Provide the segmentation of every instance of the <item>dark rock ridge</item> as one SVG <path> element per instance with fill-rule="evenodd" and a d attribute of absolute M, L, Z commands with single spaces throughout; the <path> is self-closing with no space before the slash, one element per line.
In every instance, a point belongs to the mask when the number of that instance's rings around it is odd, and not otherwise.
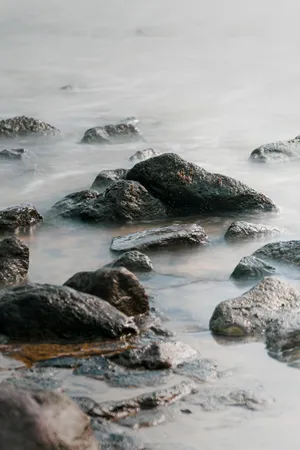
<path fill-rule="evenodd" d="M 21 149 L 4 149 L 0 151 L 0 159 L 3 160 L 20 160 L 25 152 L 25 150 L 20 148 Z"/>
<path fill-rule="evenodd" d="M 266 276 L 274 275 L 276 273 L 276 269 L 267 263 L 260 259 L 253 256 L 248 256 L 242 258 L 230 276 L 232 279 L 239 280 L 243 280 L 260 279 Z"/>
<path fill-rule="evenodd" d="M 260 224 L 255 224 L 243 221 L 236 221 L 231 224 L 225 234 L 225 240 L 235 240 L 252 238 L 256 238 L 270 236 L 275 236 L 280 234 L 280 230 L 275 227 L 267 226 Z"/>
<path fill-rule="evenodd" d="M 294 265 L 300 267 L 300 240 L 292 240 L 290 241 L 280 241 L 267 244 L 254 252 L 252 255 L 263 260 Z"/>
<path fill-rule="evenodd" d="M 20 116 L 12 118 L 6 119 L 0 121 L 0 137 L 4 137 L 6 138 L 11 137 L 15 137 L 33 134 L 44 135 L 55 135 L 60 134 L 60 131 L 54 127 L 42 121 L 24 116 Z"/>
<path fill-rule="evenodd" d="M 276 210 L 276 206 L 269 198 L 234 179 L 223 175 L 210 173 L 198 166 L 184 160 L 179 156 L 173 153 L 166 153 L 139 163 L 134 166 L 127 174 L 127 179 L 137 181 L 143 185 L 153 196 L 159 199 L 172 210 L 175 214 L 186 215 L 197 214 L 203 212 L 221 212 L 254 210 L 267 211 Z"/>
<path fill-rule="evenodd" d="M 59 201 L 51 208 L 50 214 L 58 215 L 65 218 L 79 219 L 86 222 L 95 223 L 120 223 L 146 221 L 165 218 L 166 214 L 165 208 L 160 201 L 154 198 L 143 186 L 136 182 L 124 180 L 120 180 L 109 187 L 103 195 L 95 191 L 82 191 L 70 194 Z"/>
<path fill-rule="evenodd" d="M 149 302 L 148 297 L 143 287 L 135 275 L 123 267 L 119 268 L 105 268 L 92 272 L 78 272 L 63 284 L 78 291 L 97 296 L 108 302 L 124 314 L 131 316 L 149 312 Z"/>
<path fill-rule="evenodd" d="M 115 268 L 119 267 L 123 267 L 127 269 L 132 272 L 149 272 L 153 270 L 153 264 L 148 256 L 138 251 L 132 250 L 134 251 L 129 251 L 124 253 L 115 260 L 108 264 L 103 267 Z"/>
<path fill-rule="evenodd" d="M 28 231 L 32 227 L 36 225 L 41 222 L 43 218 L 38 212 L 34 206 L 30 204 L 21 204 L 2 209 L 0 209 L 0 233 L 10 232 L 12 233 L 20 231 Z"/>
<path fill-rule="evenodd" d="M 26 277 L 28 272 L 29 266 L 29 248 L 25 243 L 18 239 L 14 237 L 10 237 L 0 241 L 0 286 L 12 284 L 22 282 Z"/>
<path fill-rule="evenodd" d="M 171 226 L 149 229 L 147 230 L 127 235 L 114 238 L 111 245 L 111 250 L 116 251 L 139 250 L 168 247 L 179 245 L 191 246 L 194 245 L 204 245 L 208 243 L 208 238 L 203 228 L 197 224 L 179 224 Z"/>
<path fill-rule="evenodd" d="M 216 307 L 210 320 L 210 328 L 213 333 L 231 336 L 245 336 L 263 333 L 272 320 L 274 320 L 279 313 L 285 313 L 294 309 L 300 308 L 300 291 L 292 287 L 288 284 L 274 277 L 266 277 L 258 284 L 241 296 L 233 299 L 223 301 Z"/>
<path fill-rule="evenodd" d="M 125 169 L 114 169 L 110 170 L 104 170 L 99 173 L 95 179 L 90 189 L 95 190 L 99 192 L 102 192 L 110 186 L 115 182 L 122 179 L 125 179 L 128 171 Z"/>
<path fill-rule="evenodd" d="M 160 155 L 160 152 L 157 151 L 151 148 L 147 148 L 147 149 L 137 151 L 137 152 L 130 157 L 130 161 L 134 162 L 135 161 L 140 161 L 148 159 L 152 157 Z"/>
<path fill-rule="evenodd" d="M 11 386 L 6 383 L 0 383 L 0 448 L 4 450 L 52 450 L 56 449 L 73 450 L 98 450 L 99 447 L 89 423 L 89 419 L 75 403 L 67 397 L 57 392 L 25 390 Z"/>
<path fill-rule="evenodd" d="M 265 144 L 253 150 L 250 156 L 250 160 L 256 162 L 263 162 L 261 163 L 270 162 L 275 162 L 289 160 L 293 158 L 298 158 L 300 155 L 300 136 L 298 136 L 293 139 L 285 141 L 279 141 L 271 143 Z"/>
<path fill-rule="evenodd" d="M 10 288 L 0 291 L 0 333 L 4 334 L 11 338 L 31 340 L 71 339 L 77 338 L 110 337 L 115 338 L 125 334 L 136 332 L 136 327 L 132 320 L 105 301 L 97 297 L 82 293 L 65 286 L 57 286 L 45 284 L 27 284 L 27 285 Z"/>
<path fill-rule="evenodd" d="M 140 131 L 136 125 L 135 121 L 131 120 L 127 120 L 117 124 L 113 124 L 102 126 L 98 126 L 88 129 L 85 133 L 80 143 L 99 144 L 109 144 L 115 142 L 126 142 L 134 140 L 139 140 L 143 138 Z"/>

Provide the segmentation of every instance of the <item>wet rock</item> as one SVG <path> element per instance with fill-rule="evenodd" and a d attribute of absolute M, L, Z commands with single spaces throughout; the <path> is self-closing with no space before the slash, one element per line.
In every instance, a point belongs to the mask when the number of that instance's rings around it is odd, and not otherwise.
<path fill-rule="evenodd" d="M 273 275 L 276 273 L 276 269 L 267 263 L 260 259 L 253 256 L 246 256 L 248 257 L 243 257 L 235 268 L 230 277 L 235 280 L 242 280 L 240 281 L 255 279 L 260 279 L 266 276 Z"/>
<path fill-rule="evenodd" d="M 290 241 L 283 241 L 275 242 L 267 244 L 259 249 L 253 253 L 253 256 L 259 258 L 263 260 L 294 265 L 298 267 L 300 266 L 300 240 L 292 240 Z"/>
<path fill-rule="evenodd" d="M 123 431 L 123 429 L 118 426 L 114 424 L 105 422 L 103 424 L 92 418 L 91 425 L 93 430 L 96 438 L 101 445 L 101 450 L 146 450 L 146 448 L 142 442 L 135 436 L 131 436 Z"/>
<path fill-rule="evenodd" d="M 6 119 L 0 121 L 0 137 L 8 138 L 9 137 L 17 137 L 21 136 L 34 134 L 43 135 L 55 135 L 60 134 L 60 131 L 54 127 L 42 121 L 24 116 L 20 116 L 12 118 Z"/>
<path fill-rule="evenodd" d="M 247 222 L 241 221 L 236 221 L 231 224 L 225 234 L 225 240 L 238 240 L 243 239 L 256 238 L 270 236 L 275 236 L 280 234 L 280 230 L 275 227 L 266 226 L 261 224 L 255 224 Z"/>
<path fill-rule="evenodd" d="M 99 173 L 93 183 L 90 189 L 95 190 L 99 192 L 102 192 L 110 186 L 115 182 L 122 179 L 125 179 L 128 171 L 125 169 L 115 169 L 111 170 L 104 170 Z"/>
<path fill-rule="evenodd" d="M 43 361 L 38 362 L 36 366 L 39 368 L 68 368 L 68 369 L 80 367 L 84 362 L 85 361 L 83 358 L 70 356 L 65 356 L 67 357 L 57 357 L 53 358 Z"/>
<path fill-rule="evenodd" d="M 287 312 L 300 307 L 300 292 L 281 280 L 271 277 L 266 277 L 261 282 L 239 297 L 221 302 L 215 309 L 210 321 L 210 328 L 213 333 L 229 336 L 235 336 L 240 337 L 250 335 L 263 333 L 270 322 L 275 319 L 278 314 Z"/>
<path fill-rule="evenodd" d="M 104 375 L 110 371 L 113 371 L 113 365 L 105 358 L 101 356 L 98 356 L 86 359 L 82 359 L 79 366 L 72 372 L 76 375 L 81 375 L 88 376 L 96 378 L 100 378 L 102 379 Z"/>
<path fill-rule="evenodd" d="M 172 417 L 171 414 L 168 414 L 170 408 L 166 411 L 161 409 L 156 411 L 139 411 L 136 415 L 132 416 L 128 416 L 118 421 L 118 424 L 125 427 L 132 428 L 133 430 L 137 430 L 141 428 L 147 428 L 157 426 L 165 422 Z"/>
<path fill-rule="evenodd" d="M 69 194 L 65 197 L 54 204 L 50 211 L 50 215 L 57 215 L 63 218 L 70 219 L 80 219 L 84 212 L 89 206 L 93 200 L 99 199 L 102 207 L 101 203 L 103 196 L 96 191 L 92 190 L 84 190 Z"/>
<path fill-rule="evenodd" d="M 100 298 L 79 292 L 65 286 L 57 286 L 45 284 L 27 284 L 27 285 L 10 288 L 0 291 L 0 332 L 12 338 L 29 340 L 75 339 L 90 338 L 98 336 L 115 338 L 128 333 L 136 332 L 136 328 L 132 320 Z"/>
<path fill-rule="evenodd" d="M 12 284 L 19 283 L 25 279 L 27 275 L 29 267 L 29 249 L 27 245 L 19 239 L 15 237 L 10 237 L 0 241 L 0 286 Z"/>
<path fill-rule="evenodd" d="M 180 364 L 175 367 L 173 371 L 177 374 L 188 377 L 192 379 L 196 382 L 206 382 L 215 380 L 219 376 L 219 372 L 217 370 L 217 362 L 213 360 L 209 359 L 201 359 L 198 357 L 197 359 L 193 359 Z"/>
<path fill-rule="evenodd" d="M 16 450 L 26 449 L 35 450 L 51 450 L 60 448 L 67 450 L 96 450 L 99 448 L 89 423 L 89 419 L 71 399 L 57 392 L 24 390 L 2 383 L 0 386 L 0 446 L 3 450 L 7 449 Z"/>
<path fill-rule="evenodd" d="M 295 359 L 299 360 L 300 336 L 300 309 L 292 312 L 278 316 L 268 327 L 266 331 L 266 344 L 268 351 L 279 359 L 291 362 Z"/>
<path fill-rule="evenodd" d="M 142 138 L 141 133 L 137 126 L 134 120 L 127 119 L 129 120 L 113 125 L 97 126 L 89 129 L 86 131 L 81 141 L 83 143 L 94 144 L 108 144 L 112 143 L 116 141 L 121 143 L 135 140 L 139 140 Z"/>
<path fill-rule="evenodd" d="M 101 298 L 109 303 L 120 311 L 129 316 L 132 316 L 149 312 L 149 302 L 147 294 L 137 278 L 133 273 L 122 267 L 120 268 L 106 268 L 100 269 L 94 272 L 78 272 L 63 284 L 78 291 L 97 296 Z"/>
<path fill-rule="evenodd" d="M 30 204 L 21 204 L 19 205 L 13 206 L 6 208 L 0 209 L 0 233 L 10 232 L 12 233 L 22 231 L 27 231 L 39 223 L 44 219 L 38 212 L 34 206 Z"/>
<path fill-rule="evenodd" d="M 127 174 L 127 179 L 140 182 L 152 195 L 160 200 L 177 214 L 184 215 L 191 215 L 203 212 L 221 212 L 255 210 L 266 211 L 276 210 L 276 206 L 269 198 L 234 179 L 223 175 L 210 173 L 198 166 L 194 164 L 187 162 L 177 155 L 172 153 L 167 153 L 141 162 L 135 165 Z"/>
<path fill-rule="evenodd" d="M 25 152 L 25 150 L 20 148 L 21 149 L 5 149 L 0 151 L 0 160 L 20 160 Z"/>
<path fill-rule="evenodd" d="M 25 368 L 17 371 L 9 378 L 4 381 L 10 384 L 19 388 L 33 390 L 52 390 L 61 389 L 63 381 L 59 377 L 57 371 L 52 368 L 39 368 L 29 369 Z"/>
<path fill-rule="evenodd" d="M 147 148 L 147 149 L 137 151 L 137 152 L 130 157 L 130 161 L 132 161 L 132 162 L 145 160 L 150 158 L 153 157 L 160 155 L 160 152 L 157 151 L 151 148 Z"/>
<path fill-rule="evenodd" d="M 166 227 L 154 228 L 124 236 L 117 237 L 112 240 L 111 249 L 113 251 L 142 250 L 167 247 L 182 245 L 186 246 L 197 245 L 204 245 L 208 243 L 208 238 L 203 228 L 197 224 L 178 224 Z"/>
<path fill-rule="evenodd" d="M 272 143 L 265 144 L 257 148 L 251 153 L 250 158 L 251 161 L 264 163 L 269 162 L 277 162 L 289 160 L 300 156 L 300 135 L 295 138 L 290 140 L 284 141 L 279 141 Z"/>
<path fill-rule="evenodd" d="M 134 251 L 129 251 L 124 253 L 118 258 L 112 262 L 104 266 L 105 267 L 117 268 L 118 267 L 123 267 L 133 272 L 149 272 L 153 270 L 153 264 L 148 256 L 138 251 L 132 250 Z"/>
<path fill-rule="evenodd" d="M 112 356 L 112 361 L 123 366 L 132 368 L 143 367 L 151 370 L 168 369 L 179 365 L 190 360 L 195 359 L 198 355 L 194 349 L 180 341 L 171 341 L 167 342 L 154 342 L 140 348 L 130 349 L 118 355 Z"/>

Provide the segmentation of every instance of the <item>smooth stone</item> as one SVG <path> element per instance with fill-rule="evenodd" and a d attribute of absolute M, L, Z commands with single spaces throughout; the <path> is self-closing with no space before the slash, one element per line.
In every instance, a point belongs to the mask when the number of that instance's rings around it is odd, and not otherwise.
<path fill-rule="evenodd" d="M 295 138 L 290 140 L 284 141 L 279 141 L 262 145 L 251 152 L 250 160 L 254 162 L 260 162 L 264 163 L 271 162 L 277 162 L 284 161 L 300 157 L 300 135 Z"/>
<path fill-rule="evenodd" d="M 117 124 L 113 124 L 102 126 L 97 126 L 89 129 L 85 132 L 83 137 L 80 143 L 97 144 L 110 144 L 116 142 L 124 143 L 130 141 L 137 140 L 141 140 L 142 138 L 141 132 L 133 121 L 129 120 L 126 122 L 122 122 Z"/>
<path fill-rule="evenodd" d="M 147 230 L 123 236 L 117 237 L 112 240 L 111 249 L 113 251 L 142 250 L 169 247 L 180 245 L 186 246 L 199 245 L 206 245 L 209 241 L 204 229 L 199 224 L 178 224 L 175 225 L 164 227 L 148 229 Z"/>
<path fill-rule="evenodd" d="M 0 286 L 23 282 L 22 281 L 27 277 L 29 266 L 29 249 L 27 245 L 19 239 L 15 237 L 10 237 L 0 241 Z"/>
<path fill-rule="evenodd" d="M 17 137 L 24 136 L 32 134 L 45 135 L 55 135 L 60 134 L 60 131 L 54 127 L 42 121 L 24 116 L 18 116 L 13 118 L 5 119 L 0 121 L 0 137 L 6 137 L 4 138 L 13 137 Z"/>
<path fill-rule="evenodd" d="M 96 190 L 98 192 L 102 192 L 114 183 L 122 179 L 125 179 L 127 174 L 128 170 L 124 169 L 112 169 L 110 170 L 104 170 L 99 173 L 92 184 L 90 189 L 92 190 Z"/>
<path fill-rule="evenodd" d="M 0 152 L 0 159 L 5 160 L 18 160 L 22 159 L 22 156 L 25 152 L 25 150 L 20 148 L 21 149 L 4 149 L 1 151 Z"/>
<path fill-rule="evenodd" d="M 0 209 L 0 232 L 10 232 L 12 233 L 22 231 L 27 231 L 31 228 L 40 223 L 43 219 L 34 206 L 30 204 L 22 204 Z"/>
<path fill-rule="evenodd" d="M 267 263 L 260 259 L 253 256 L 248 256 L 242 258 L 235 268 L 230 277 L 235 280 L 241 281 L 245 280 L 260 279 L 266 276 L 274 275 L 276 273 L 276 269 Z"/>
<path fill-rule="evenodd" d="M 239 297 L 221 302 L 215 309 L 210 320 L 210 329 L 213 333 L 226 336 L 244 337 L 245 336 L 263 333 L 270 322 L 274 320 L 279 313 L 281 314 L 300 307 L 300 291 L 294 288 L 288 284 L 274 277 L 266 277 L 261 282 Z"/>
<path fill-rule="evenodd" d="M 280 234 L 280 230 L 275 227 L 267 226 L 260 224 L 255 224 L 243 221 L 236 221 L 231 224 L 226 232 L 224 236 L 226 240 L 234 240 L 254 238 L 258 238 L 270 236 L 275 236 Z"/>
<path fill-rule="evenodd" d="M 161 153 L 151 148 L 146 148 L 148 149 L 140 150 L 138 151 L 129 158 L 132 162 L 145 160 L 159 155 Z"/>
<path fill-rule="evenodd" d="M 151 272 L 153 269 L 153 264 L 148 256 L 138 251 L 132 250 L 134 251 L 129 251 L 124 253 L 115 260 L 108 264 L 103 267 L 115 268 L 119 267 L 123 267 L 132 272 Z"/>

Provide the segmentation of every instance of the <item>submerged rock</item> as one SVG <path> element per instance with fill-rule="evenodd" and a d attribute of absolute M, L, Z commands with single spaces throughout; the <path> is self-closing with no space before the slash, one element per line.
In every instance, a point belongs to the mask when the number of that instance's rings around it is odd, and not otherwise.
<path fill-rule="evenodd" d="M 99 144 L 109 144 L 115 141 L 120 142 L 126 142 L 134 140 L 140 140 L 142 137 L 140 131 L 132 119 L 127 121 L 113 125 L 98 126 L 88 129 L 85 133 L 80 143 Z"/>
<path fill-rule="evenodd" d="M 55 135 L 60 134 L 60 131 L 54 127 L 42 121 L 24 116 L 20 116 L 12 118 L 6 119 L 0 121 L 0 137 L 4 137 L 6 138 L 11 137 L 15 137 L 33 134 L 44 135 Z"/>
<path fill-rule="evenodd" d="M 114 169 L 110 170 L 104 170 L 99 173 L 95 179 L 90 189 L 95 190 L 99 192 L 102 192 L 110 186 L 115 182 L 122 179 L 125 179 L 128 171 L 125 169 Z"/>
<path fill-rule="evenodd" d="M 243 281 L 243 280 L 260 279 L 266 276 L 274 275 L 276 273 L 276 269 L 262 260 L 253 256 L 246 256 L 248 257 L 243 257 L 237 265 L 234 270 L 230 276 L 230 278 Z"/>
<path fill-rule="evenodd" d="M 20 160 L 25 152 L 25 150 L 20 148 L 21 149 L 4 149 L 0 151 L 0 160 Z"/>
<path fill-rule="evenodd" d="M 260 248 L 253 253 L 253 256 L 267 261 L 271 261 L 279 263 L 292 264 L 290 265 L 300 266 L 300 240 L 292 240 L 290 241 L 282 241 L 270 243 Z"/>
<path fill-rule="evenodd" d="M 259 237 L 274 236 L 280 234 L 280 230 L 275 227 L 267 226 L 260 224 L 255 224 L 243 221 L 236 221 L 231 224 L 225 234 L 225 240 L 235 240 L 253 238 Z"/>
<path fill-rule="evenodd" d="M 13 206 L 6 208 L 0 210 L 0 233 L 4 233 L 8 232 L 12 233 L 22 231 L 27 231 L 39 223 L 44 219 L 38 212 L 34 206 L 30 204 L 21 204 L 19 205 Z"/>
<path fill-rule="evenodd" d="M 99 449 L 98 444 L 89 423 L 89 419 L 71 399 L 57 392 L 45 391 L 36 391 L 26 390 L 14 387 L 5 383 L 0 383 L 0 445 L 1 449 L 19 450 L 23 449 L 38 450 L 51 450 L 60 448 L 67 450 L 95 450 Z"/>
<path fill-rule="evenodd" d="M 203 228 L 197 224 L 178 224 L 172 226 L 149 229 L 124 236 L 117 237 L 112 240 L 111 249 L 113 251 L 142 250 L 175 246 L 180 245 L 188 246 L 197 245 L 204 245 L 208 243 L 208 238 Z"/>
<path fill-rule="evenodd" d="M 136 327 L 131 319 L 126 316 L 105 301 L 97 297 L 82 293 L 65 286 L 57 286 L 45 284 L 27 284 L 27 285 L 10 288 L 0 291 L 0 332 L 14 339 L 39 340 L 92 338 L 97 336 L 115 338 L 125 334 L 136 332 Z"/>
<path fill-rule="evenodd" d="M 296 310 L 282 315 L 276 318 L 268 327 L 266 331 L 266 344 L 268 351 L 279 359 L 283 360 L 287 360 L 287 362 L 291 362 L 295 359 L 299 360 L 300 336 L 300 310 Z"/>
<path fill-rule="evenodd" d="M 92 272 L 78 272 L 65 282 L 64 285 L 85 293 L 97 296 L 108 302 L 120 311 L 129 316 L 141 314 L 149 312 L 149 302 L 148 297 L 143 287 L 135 275 L 123 267 L 119 268 L 105 268 Z"/>
<path fill-rule="evenodd" d="M 215 309 L 210 321 L 209 325 L 212 332 L 220 335 L 241 337 L 244 336 L 263 333 L 271 321 L 274 320 L 279 313 L 284 313 L 300 307 L 300 292 L 288 284 L 276 278 L 270 277 L 266 277 L 261 282 L 239 297 L 221 302 Z"/>
<path fill-rule="evenodd" d="M 276 210 L 276 206 L 269 198 L 234 179 L 223 175 L 210 173 L 198 166 L 184 160 L 179 156 L 173 153 L 166 153 L 139 163 L 134 166 L 127 174 L 127 179 L 140 182 L 152 195 L 160 200 L 177 214 L 184 215 L 191 215 L 203 212 L 221 212 L 255 210 L 266 211 Z"/>
<path fill-rule="evenodd" d="M 250 160 L 256 162 L 275 162 L 289 160 L 300 156 L 300 135 L 295 138 L 290 140 L 284 141 L 279 141 L 271 143 L 265 144 L 253 150 L 250 156 Z"/>
<path fill-rule="evenodd" d="M 27 245 L 19 239 L 14 237 L 10 237 L 0 241 L 0 285 L 7 285 L 22 282 L 26 277 L 28 272 L 29 266 L 29 249 Z"/>
<path fill-rule="evenodd" d="M 135 436 L 134 437 L 125 433 L 122 428 L 112 423 L 106 423 L 108 422 L 101 423 L 94 419 L 91 419 L 91 425 L 93 430 L 96 438 L 101 446 L 101 450 L 151 450 L 147 447 Z"/>
<path fill-rule="evenodd" d="M 149 272 L 153 270 L 153 264 L 148 256 L 138 251 L 132 250 L 134 251 L 129 251 L 124 253 L 118 258 L 112 262 L 104 266 L 105 267 L 115 268 L 119 267 L 123 267 L 132 272 Z"/>
<path fill-rule="evenodd" d="M 147 149 L 137 151 L 137 152 L 130 157 L 130 161 L 134 162 L 135 161 L 140 161 L 148 159 L 152 157 L 160 155 L 160 152 L 157 151 L 151 148 L 147 148 Z"/>

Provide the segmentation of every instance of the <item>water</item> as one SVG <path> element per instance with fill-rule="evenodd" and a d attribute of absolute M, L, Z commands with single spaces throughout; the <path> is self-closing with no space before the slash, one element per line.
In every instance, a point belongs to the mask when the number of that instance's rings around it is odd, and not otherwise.
<path fill-rule="evenodd" d="M 255 147 L 266 142 L 294 137 L 300 133 L 300 62 L 297 56 L 300 39 L 298 20 L 300 6 L 295 0 L 261 1 L 218 0 L 204 1 L 155 0 L 151 1 L 89 0 L 82 2 L 2 0 L 0 6 L 0 84 L 1 88 L 0 119 L 23 114 L 45 120 L 65 133 L 62 139 L 32 139 L 0 143 L 3 148 L 24 146 L 29 153 L 23 162 L 0 163 L 1 207 L 30 200 L 43 214 L 56 201 L 68 193 L 89 187 L 99 171 L 109 168 L 130 167 L 129 156 L 146 145 L 139 143 L 102 147 L 82 145 L 78 143 L 86 129 L 95 125 L 114 122 L 129 116 L 137 116 L 148 145 L 160 151 L 173 151 L 209 170 L 235 177 L 270 196 L 280 208 L 280 214 L 257 216 L 246 215 L 241 218 L 285 228 L 285 238 L 299 238 L 300 218 L 298 195 L 300 184 L 298 162 L 258 166 L 250 163 L 247 158 Z M 298 426 L 299 402 L 295 393 L 300 386 L 299 372 L 268 358 L 262 343 L 223 345 L 214 340 L 207 330 L 209 317 L 218 301 L 238 295 L 242 290 L 227 279 L 240 258 L 252 252 L 266 241 L 237 245 L 226 245 L 222 237 L 233 217 L 204 217 L 202 223 L 214 244 L 210 248 L 150 255 L 158 272 L 180 276 L 181 286 L 175 286 L 177 280 L 162 278 L 150 286 L 158 305 L 170 318 L 169 326 L 178 332 L 179 338 L 198 348 L 205 357 L 215 357 L 223 368 L 233 370 L 232 385 L 247 388 L 261 386 L 276 402 L 267 412 L 251 414 L 238 409 L 223 412 L 209 413 L 194 409 L 192 414 L 153 429 L 141 431 L 142 437 L 150 442 L 173 442 L 208 449 L 280 449 L 293 444 L 299 436 Z M 62 283 L 77 271 L 97 268 L 113 259 L 108 248 L 112 237 L 144 228 L 140 225 L 97 229 L 64 223 L 55 228 L 42 228 L 28 238 L 31 252 L 30 278 L 38 282 Z M 130 392 L 109 389 L 101 383 L 83 379 L 74 386 L 71 379 L 65 383 L 70 390 L 80 394 L 91 393 L 100 399 L 134 395 Z M 58 88 L 70 83 L 75 90 L 63 91 Z"/>

